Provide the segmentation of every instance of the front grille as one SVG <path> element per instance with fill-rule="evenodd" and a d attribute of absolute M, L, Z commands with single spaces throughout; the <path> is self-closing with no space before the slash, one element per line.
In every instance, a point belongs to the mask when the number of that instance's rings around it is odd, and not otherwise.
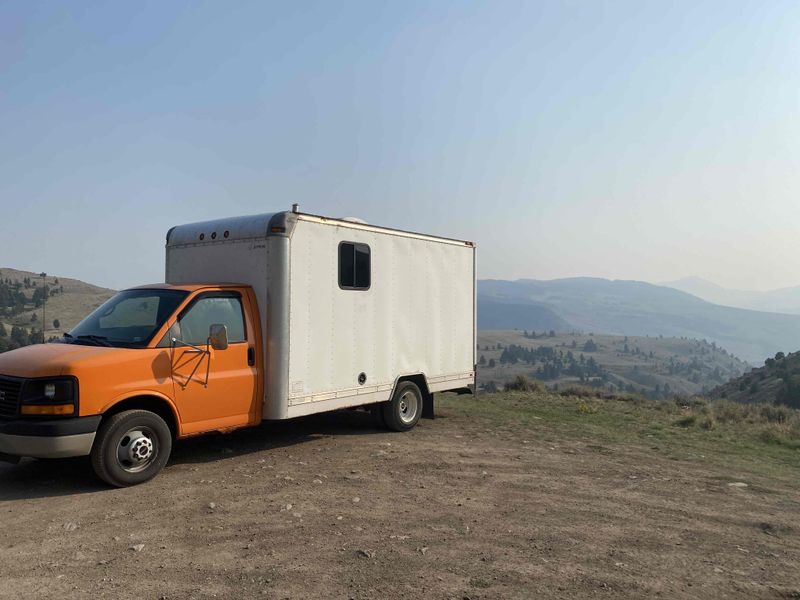
<path fill-rule="evenodd" d="M 18 413 L 19 398 L 23 380 L 15 378 L 0 376 L 0 417 L 16 417 Z"/>

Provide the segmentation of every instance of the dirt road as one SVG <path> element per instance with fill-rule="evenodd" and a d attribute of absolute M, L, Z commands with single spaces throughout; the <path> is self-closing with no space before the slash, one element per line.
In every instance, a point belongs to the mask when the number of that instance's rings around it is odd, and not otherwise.
<path fill-rule="evenodd" d="M 611 598 L 800 598 L 800 495 L 796 484 L 655 456 L 647 448 L 602 445 L 591 440 L 557 439 L 543 425 L 542 429 L 497 424 L 451 407 L 438 410 L 441 416 L 404 435 L 376 431 L 365 413 L 345 412 L 179 443 L 168 468 L 152 483 L 128 490 L 109 490 L 96 482 L 85 460 L 33 461 L 0 466 L 0 597 L 157 598 L 566 598 L 588 597 Z"/>

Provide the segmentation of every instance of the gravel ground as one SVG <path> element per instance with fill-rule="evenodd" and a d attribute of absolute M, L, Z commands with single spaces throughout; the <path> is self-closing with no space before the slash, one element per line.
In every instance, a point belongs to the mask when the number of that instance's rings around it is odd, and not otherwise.
<path fill-rule="evenodd" d="M 561 439 L 545 426 L 528 428 L 465 413 L 450 399 L 434 421 L 422 421 L 413 432 L 398 434 L 375 430 L 367 413 L 348 411 L 179 442 L 169 466 L 150 484 L 123 490 L 107 489 L 96 481 L 87 460 L 32 461 L 0 466 L 0 598 L 74 598 L 473 598 L 800 598 L 800 496 L 795 480 L 780 480 L 656 456 L 646 448 L 600 444 L 589 439 Z"/>

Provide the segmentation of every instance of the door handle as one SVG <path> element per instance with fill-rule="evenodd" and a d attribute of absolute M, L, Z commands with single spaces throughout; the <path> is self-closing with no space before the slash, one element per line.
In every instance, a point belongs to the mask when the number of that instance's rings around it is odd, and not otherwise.
<path fill-rule="evenodd" d="M 249 347 L 247 353 L 247 361 L 249 366 L 254 366 L 255 364 L 255 351 L 254 347 Z"/>

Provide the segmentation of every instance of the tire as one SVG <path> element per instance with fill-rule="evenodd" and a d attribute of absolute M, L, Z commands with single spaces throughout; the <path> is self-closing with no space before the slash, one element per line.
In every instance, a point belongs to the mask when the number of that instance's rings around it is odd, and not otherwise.
<path fill-rule="evenodd" d="M 370 405 L 369 410 L 372 420 L 374 427 L 378 429 L 386 429 L 387 427 L 383 414 L 384 410 L 385 403 L 379 403 Z"/>
<path fill-rule="evenodd" d="M 417 385 L 410 381 L 406 381 L 399 384 L 391 400 L 385 403 L 383 407 L 383 418 L 386 425 L 389 429 L 400 432 L 412 429 L 418 422 L 422 413 L 423 405 L 422 395 Z"/>
<path fill-rule="evenodd" d="M 91 453 L 91 460 L 93 468 L 98 477 L 110 485 L 117 487 L 126 487 L 146 482 L 158 474 L 168 461 L 172 446 L 172 434 L 166 422 L 157 414 L 144 410 L 128 410 L 111 416 L 103 421 L 98 431 Z"/>

